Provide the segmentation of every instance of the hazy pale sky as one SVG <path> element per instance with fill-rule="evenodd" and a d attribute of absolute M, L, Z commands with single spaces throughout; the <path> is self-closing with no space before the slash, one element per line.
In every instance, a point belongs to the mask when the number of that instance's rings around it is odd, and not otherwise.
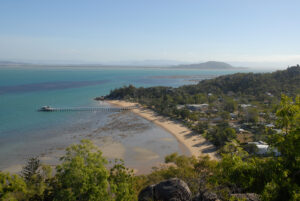
<path fill-rule="evenodd" d="M 109 62 L 149 60 L 172 60 L 194 62 L 213 60 L 229 62 L 239 65 L 285 65 L 292 65 L 300 62 L 300 16 L 299 12 L 300 0 L 1 0 L 0 7 L 0 60 L 60 61 L 89 62 Z"/>

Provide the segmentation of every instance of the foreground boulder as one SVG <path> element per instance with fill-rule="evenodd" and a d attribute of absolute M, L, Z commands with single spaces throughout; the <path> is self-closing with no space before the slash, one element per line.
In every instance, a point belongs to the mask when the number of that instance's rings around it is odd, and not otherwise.
<path fill-rule="evenodd" d="M 189 188 L 186 183 L 179 179 L 176 178 L 163 181 L 157 184 L 148 186 L 142 190 L 139 194 L 138 199 L 140 201 L 191 201 L 192 199 L 191 192 Z"/>
<path fill-rule="evenodd" d="M 200 191 L 193 199 L 193 201 L 220 201 L 220 200 L 217 195 L 217 194 L 212 192 L 206 191 Z"/>

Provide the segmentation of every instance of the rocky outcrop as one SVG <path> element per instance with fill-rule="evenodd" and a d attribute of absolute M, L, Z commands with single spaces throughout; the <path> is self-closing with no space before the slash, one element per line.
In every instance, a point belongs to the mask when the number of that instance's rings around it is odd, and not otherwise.
<path fill-rule="evenodd" d="M 163 181 L 155 185 L 152 185 L 148 186 L 142 190 L 139 194 L 138 199 L 140 201 L 191 201 L 192 199 L 191 191 L 190 190 L 186 183 L 179 179 L 175 178 Z"/>
<path fill-rule="evenodd" d="M 200 191 L 193 199 L 193 201 L 220 201 L 220 200 L 217 195 L 218 194 L 212 193 L 214 192 L 204 191 Z"/>
<path fill-rule="evenodd" d="M 138 199 L 140 201 L 220 201 L 225 199 L 220 198 L 217 194 L 211 191 L 202 189 L 197 195 L 193 198 L 190 190 L 186 183 L 179 179 L 175 178 L 160 182 L 160 183 L 148 186 L 142 190 L 139 194 Z M 259 195 L 252 193 L 246 193 L 244 194 L 231 194 L 230 197 L 234 197 L 240 200 L 251 201 L 260 201 Z"/>

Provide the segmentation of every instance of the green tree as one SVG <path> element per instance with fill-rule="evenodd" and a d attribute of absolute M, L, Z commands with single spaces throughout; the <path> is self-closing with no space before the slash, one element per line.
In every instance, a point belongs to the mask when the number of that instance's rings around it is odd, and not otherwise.
<path fill-rule="evenodd" d="M 218 125 L 214 128 L 208 132 L 207 136 L 208 140 L 210 140 L 215 146 L 220 147 L 224 146 L 226 142 L 228 142 L 236 138 L 236 133 L 234 129 L 227 126 L 227 124 L 221 125 L 222 124 Z"/>
<path fill-rule="evenodd" d="M 246 113 L 246 117 L 245 117 L 247 122 L 250 121 L 248 122 L 256 123 L 258 122 L 258 118 L 259 116 L 258 112 L 256 108 L 249 108 L 251 109 L 247 109 Z"/>
<path fill-rule="evenodd" d="M 188 119 L 190 116 L 191 112 L 186 108 L 185 108 L 181 110 L 180 109 L 180 114 L 183 119 Z"/>
<path fill-rule="evenodd" d="M 32 158 L 28 159 L 27 163 L 23 168 L 21 172 L 21 175 L 24 179 L 28 188 L 28 192 L 27 193 L 30 201 L 31 200 L 43 200 L 43 195 L 48 186 L 46 181 L 52 177 L 52 170 L 49 166 L 45 165 L 41 165 L 40 161 L 37 156 Z"/>
<path fill-rule="evenodd" d="M 203 103 L 207 102 L 207 97 L 203 94 L 196 94 L 195 96 L 194 94 L 195 104 Z"/>
<path fill-rule="evenodd" d="M 274 157 L 272 161 L 273 165 L 273 170 L 271 170 L 277 174 L 273 174 L 272 180 L 267 183 L 265 189 L 263 193 L 263 198 L 271 200 L 300 200 L 300 133 L 300 129 L 299 122 L 297 122 L 298 114 L 300 113 L 299 100 L 299 95 L 293 103 L 292 99 L 284 95 L 283 94 L 280 106 L 277 112 L 278 122 L 285 130 L 285 134 L 280 134 L 272 135 L 270 141 L 271 145 L 276 148 L 281 155 L 277 157 Z M 271 192 L 277 192 L 275 194 Z"/>
<path fill-rule="evenodd" d="M 27 163 L 23 168 L 21 174 L 23 178 L 24 178 L 26 182 L 32 182 L 35 178 L 39 176 L 40 172 L 39 173 L 40 161 L 38 158 L 39 157 L 33 157 L 29 159 L 28 159 Z"/>
<path fill-rule="evenodd" d="M 295 104 L 293 104 L 293 100 L 287 96 L 286 95 L 282 95 L 281 100 L 279 107 L 279 108 L 276 113 L 277 117 L 278 117 L 277 124 L 280 127 L 285 129 L 286 134 L 287 134 L 290 127 L 292 125 L 296 123 L 299 123 L 299 99 L 299 95 L 296 99 Z"/>
<path fill-rule="evenodd" d="M 28 200 L 27 193 L 27 187 L 25 182 L 22 177 L 19 176 L 14 174 L 12 175 L 8 173 L 6 173 L 0 172 L 0 200 L 7 201 L 27 200 Z"/>
<path fill-rule="evenodd" d="M 237 109 L 237 105 L 235 101 L 233 99 L 229 98 L 225 98 L 224 100 L 223 107 L 224 110 L 231 113 L 235 111 Z"/>
<path fill-rule="evenodd" d="M 69 146 L 66 150 L 66 154 L 61 158 L 62 164 L 57 167 L 56 182 L 54 186 L 53 193 L 54 200 L 95 200 L 113 200 L 109 193 L 108 190 L 109 185 L 108 182 L 109 173 L 105 166 L 107 163 L 106 159 L 102 157 L 101 151 L 97 150 L 91 142 L 84 139 L 81 144 Z"/>
<path fill-rule="evenodd" d="M 51 192 L 46 196 L 52 198 L 49 200 L 78 200 L 82 201 L 105 200 L 115 200 L 119 201 L 136 200 L 136 193 L 134 189 L 134 179 L 132 171 L 125 168 L 123 163 L 116 163 L 110 171 L 105 167 L 108 163 L 106 159 L 102 155 L 101 151 L 94 146 L 89 140 L 82 140 L 80 144 L 72 145 L 66 149 L 66 154 L 61 158 L 62 164 L 56 167 L 57 172 L 51 183 Z"/>
<path fill-rule="evenodd" d="M 206 122 L 197 122 L 199 123 L 195 126 L 194 130 L 195 128 L 195 131 L 201 134 L 205 133 L 205 132 L 208 128 L 208 123 Z"/>
<path fill-rule="evenodd" d="M 220 115 L 222 119 L 226 120 L 230 119 L 230 115 L 229 112 L 223 111 L 223 113 L 222 111 Z"/>
<path fill-rule="evenodd" d="M 115 160 L 115 164 L 114 165 L 110 170 L 110 175 L 108 179 L 110 185 L 110 189 L 114 196 L 114 200 L 117 201 L 131 201 L 137 200 L 137 194 L 138 192 L 136 191 L 137 187 L 135 186 L 136 180 L 135 176 L 134 178 L 133 170 L 131 170 L 125 167 L 124 162 L 125 161 L 119 160 Z"/>

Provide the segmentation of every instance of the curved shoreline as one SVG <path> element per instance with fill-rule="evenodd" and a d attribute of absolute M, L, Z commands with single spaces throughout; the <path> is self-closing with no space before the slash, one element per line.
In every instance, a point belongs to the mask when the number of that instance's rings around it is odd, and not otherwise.
<path fill-rule="evenodd" d="M 211 159 L 218 160 L 216 150 L 212 143 L 208 141 L 203 137 L 199 135 L 194 135 L 193 131 L 184 126 L 180 123 L 170 120 L 169 118 L 158 115 L 152 110 L 141 107 L 138 103 L 134 103 L 120 100 L 104 100 L 109 104 L 121 107 L 140 106 L 130 111 L 136 114 L 157 125 L 164 129 L 173 135 L 180 143 L 186 147 L 193 156 L 197 157 L 207 155 L 209 155 Z"/>

